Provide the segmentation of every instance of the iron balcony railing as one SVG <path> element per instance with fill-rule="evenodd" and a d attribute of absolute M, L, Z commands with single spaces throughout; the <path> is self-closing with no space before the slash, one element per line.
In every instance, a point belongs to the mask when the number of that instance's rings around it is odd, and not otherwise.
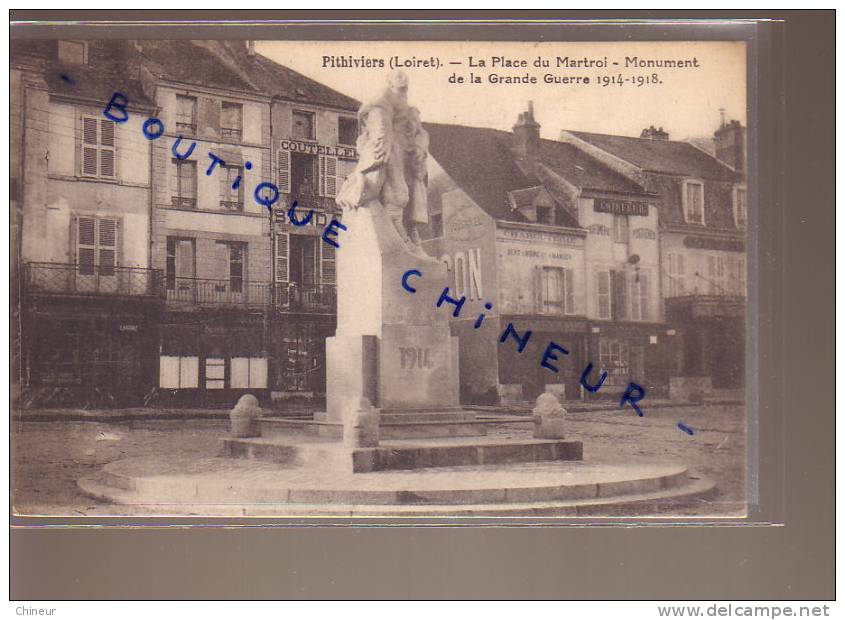
<path fill-rule="evenodd" d="M 25 264 L 25 285 L 28 292 L 33 293 L 86 296 L 91 295 L 101 295 L 164 298 L 164 278 L 161 270 L 135 267 L 100 266 L 37 262 L 31 262 Z"/>
<path fill-rule="evenodd" d="M 255 282 L 236 279 L 208 279 L 177 277 L 167 277 L 166 296 L 168 303 L 196 305 L 227 306 L 258 307 L 267 306 L 272 299 L 270 282 Z"/>
<path fill-rule="evenodd" d="M 274 287 L 274 303 L 279 310 L 286 311 L 296 311 L 311 312 L 332 313 L 336 312 L 336 286 L 332 284 L 304 285 L 299 283 L 277 282 Z"/>

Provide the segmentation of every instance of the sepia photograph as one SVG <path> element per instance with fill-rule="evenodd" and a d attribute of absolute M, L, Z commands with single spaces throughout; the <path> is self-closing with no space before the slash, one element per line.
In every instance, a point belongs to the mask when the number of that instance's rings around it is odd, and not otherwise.
<path fill-rule="evenodd" d="M 11 422 L 11 510 L 18 517 L 218 517 L 447 520 L 486 523 L 544 517 L 587 522 L 604 519 L 742 520 L 756 500 L 754 317 L 755 273 L 756 180 L 749 145 L 748 49 L 746 41 L 330 41 L 115 38 L 59 39 L 13 37 L 10 44 Z"/>

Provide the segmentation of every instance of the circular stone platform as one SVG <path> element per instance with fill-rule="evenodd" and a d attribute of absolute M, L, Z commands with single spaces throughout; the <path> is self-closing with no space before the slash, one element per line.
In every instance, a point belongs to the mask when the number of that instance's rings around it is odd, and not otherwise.
<path fill-rule="evenodd" d="M 77 481 L 81 489 L 89 495 L 108 502 L 138 507 L 142 512 L 163 515 L 252 516 L 402 516 L 425 517 L 476 516 L 591 516 L 596 515 L 671 514 L 671 508 L 703 497 L 714 490 L 713 482 L 691 475 L 684 466 L 642 462 L 622 464 L 548 461 L 535 463 L 445 467 L 412 470 L 351 473 L 290 467 L 266 462 L 225 458 L 172 458 L 164 460 L 159 457 L 130 459 L 109 463 L 98 475 Z"/>

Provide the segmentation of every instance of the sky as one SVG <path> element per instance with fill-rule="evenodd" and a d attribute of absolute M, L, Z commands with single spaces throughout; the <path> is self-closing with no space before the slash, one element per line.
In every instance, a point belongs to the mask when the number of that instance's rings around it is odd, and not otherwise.
<path fill-rule="evenodd" d="M 372 99 L 382 90 L 390 72 L 389 59 L 412 60 L 437 59 L 439 67 L 414 66 L 403 69 L 410 79 L 409 101 L 420 109 L 423 121 L 468 125 L 509 130 L 531 99 L 544 138 L 557 138 L 561 129 L 638 136 L 643 128 L 653 125 L 669 132 L 671 139 L 710 137 L 720 124 L 720 108 L 724 109 L 727 120 L 736 119 L 746 125 L 746 60 L 744 42 L 463 42 L 257 41 L 257 52 L 358 100 Z M 698 66 L 681 68 L 625 68 L 626 58 L 646 59 L 694 59 Z M 324 65 L 324 58 L 337 56 L 383 60 L 386 67 L 334 68 Z M 557 58 L 607 60 L 608 67 L 556 67 Z M 489 74 L 518 77 L 528 74 L 537 78 L 538 84 L 494 84 L 489 82 Z M 599 85 L 598 80 L 620 75 L 625 80 L 647 79 L 656 73 L 661 83 Z M 543 83 L 546 75 L 590 78 L 591 84 Z M 467 80 L 471 72 L 481 78 L 483 83 L 449 83 L 452 73 Z M 525 61 L 529 67 L 504 67 L 501 63 Z M 549 68 L 533 66 L 538 57 L 549 61 Z M 493 68 L 494 57 L 504 58 Z M 470 56 L 476 66 L 470 67 Z"/>

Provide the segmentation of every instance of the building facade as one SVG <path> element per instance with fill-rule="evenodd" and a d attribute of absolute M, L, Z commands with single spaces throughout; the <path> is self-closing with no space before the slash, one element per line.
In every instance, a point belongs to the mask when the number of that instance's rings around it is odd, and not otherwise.
<path fill-rule="evenodd" d="M 426 249 L 446 263 L 450 276 L 449 288 L 467 299 L 460 317 L 453 321 L 453 333 L 459 336 L 463 402 L 493 402 L 504 399 L 531 399 L 549 388 L 569 399 L 594 397 L 580 386 L 581 372 L 593 363 L 593 383 L 606 370 L 605 386 L 595 396 L 618 397 L 631 380 L 649 390 L 665 391 L 668 386 L 668 364 L 676 355 L 673 329 L 665 323 L 660 299 L 657 195 L 568 143 L 539 139 L 539 126 L 530 107 L 519 118 L 511 134 L 494 130 L 455 126 L 427 125 L 431 140 L 429 199 L 431 222 Z M 557 372 L 542 364 L 549 341 L 567 349 L 553 364 Z M 522 351 L 511 334 L 503 343 L 500 338 L 510 324 L 521 338 L 532 332 Z M 483 312 L 486 317 L 478 328 L 475 319 Z"/>
<path fill-rule="evenodd" d="M 17 231 L 20 273 L 20 378 L 24 401 L 56 405 L 85 403 L 105 405 L 139 402 L 155 383 L 157 333 L 163 300 L 163 275 L 153 267 L 150 252 L 150 146 L 140 130 L 144 118 L 154 112 L 154 103 L 145 96 L 139 81 L 125 78 L 117 44 L 105 41 L 25 42 L 15 49 L 17 59 L 37 58 L 40 70 L 19 70 L 17 79 L 19 112 L 22 165 L 18 189 L 20 221 Z M 119 82 L 132 99 L 129 121 L 120 124 L 101 114 L 112 94 L 107 84 L 111 77 Z"/>
<path fill-rule="evenodd" d="M 53 41 L 15 45 L 12 150 L 22 154 L 13 167 L 13 227 L 21 287 L 20 383 L 31 396 L 27 404 L 59 403 L 229 405 L 246 391 L 265 399 L 288 394 L 320 395 L 325 392 L 324 339 L 335 331 L 334 256 L 329 245 L 317 242 L 328 219 L 339 218 L 333 202 L 338 185 L 354 166 L 357 102 L 256 54 L 251 44 L 214 41 Z M 292 226 L 286 212 L 295 200 L 299 218 L 314 210 L 307 226 Z M 264 202 L 277 188 L 278 198 L 270 210 Z"/>
<path fill-rule="evenodd" d="M 670 141 L 666 132 L 649 128 L 638 138 L 564 131 L 560 138 L 640 184 L 657 196 L 655 202 L 659 217 L 659 275 L 662 292 L 660 302 L 667 320 L 677 327 L 676 337 L 680 345 L 672 373 L 679 378 L 708 379 L 715 388 L 739 388 L 744 385 L 745 361 L 747 188 L 745 178 L 745 129 L 736 121 L 721 126 L 715 135 L 715 153 L 725 161 L 689 143 Z"/>

